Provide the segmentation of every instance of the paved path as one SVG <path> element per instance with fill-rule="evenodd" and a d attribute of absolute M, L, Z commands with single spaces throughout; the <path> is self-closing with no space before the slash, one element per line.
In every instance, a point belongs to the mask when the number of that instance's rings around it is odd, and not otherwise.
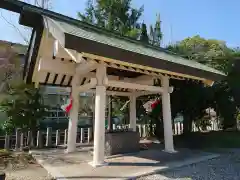
<path fill-rule="evenodd" d="M 185 180 L 189 179 L 194 180 L 240 180 L 240 149 L 238 150 L 233 150 L 227 153 L 221 153 L 220 157 L 209 160 L 195 164 L 185 166 L 156 174 L 152 175 L 146 177 L 138 178 L 138 180 Z M 13 171 L 7 173 L 7 180 L 52 180 L 44 169 L 39 166 L 33 165 L 28 168 L 23 170 Z"/>
<path fill-rule="evenodd" d="M 107 166 L 100 167 L 98 168 L 94 168 L 88 164 L 93 159 L 89 151 L 80 148 L 76 152 L 68 154 L 64 153 L 64 151 L 60 149 L 51 150 L 33 151 L 31 152 L 36 159 L 51 175 L 57 179 L 62 179 L 68 180 L 73 179 L 77 180 L 90 179 L 104 179 L 135 179 L 140 176 L 161 170 L 165 170 L 171 168 L 178 167 L 198 162 L 217 157 L 219 154 L 215 154 L 198 151 L 193 151 L 186 149 L 179 149 L 178 153 L 174 153 L 170 154 L 160 150 L 152 150 L 142 151 L 135 153 L 115 156 L 109 157 L 105 160 L 110 164 Z"/>
<path fill-rule="evenodd" d="M 187 179 L 196 180 L 240 180 L 240 149 L 238 150 L 232 150 L 231 152 L 225 153 L 227 152 L 221 153 L 220 157 L 203 162 L 170 170 L 168 171 L 145 177 L 140 178 L 137 180 L 189 180 Z"/>

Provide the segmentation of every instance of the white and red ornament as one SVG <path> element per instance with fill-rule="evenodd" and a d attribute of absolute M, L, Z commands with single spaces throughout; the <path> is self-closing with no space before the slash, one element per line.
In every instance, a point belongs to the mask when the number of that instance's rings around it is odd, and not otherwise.
<path fill-rule="evenodd" d="M 61 106 L 61 109 L 67 113 L 68 114 L 69 114 L 71 109 L 72 109 L 73 101 L 72 97 L 70 94 L 70 99 L 67 100 L 67 103 Z"/>
<path fill-rule="evenodd" d="M 146 102 L 143 106 L 145 108 L 146 112 L 150 113 L 150 111 L 151 113 L 153 109 L 157 107 L 156 106 L 160 103 L 160 100 L 158 99 L 156 100 L 150 100 Z"/>

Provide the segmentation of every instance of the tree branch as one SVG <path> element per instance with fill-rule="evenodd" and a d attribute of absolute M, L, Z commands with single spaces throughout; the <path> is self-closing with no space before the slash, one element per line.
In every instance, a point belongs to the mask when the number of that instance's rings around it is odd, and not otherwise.
<path fill-rule="evenodd" d="M 19 29 L 16 25 L 13 25 L 15 24 L 5 18 L 2 13 L 2 11 L 0 11 L 0 15 L 2 19 L 10 25 L 18 32 L 25 42 L 25 43 L 29 44 L 29 41 L 28 40 Z"/>

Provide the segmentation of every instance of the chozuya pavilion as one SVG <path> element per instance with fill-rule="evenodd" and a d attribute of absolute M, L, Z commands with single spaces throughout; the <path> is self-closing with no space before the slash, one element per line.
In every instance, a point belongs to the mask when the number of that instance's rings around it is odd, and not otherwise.
<path fill-rule="evenodd" d="M 51 11 L 42 9 L 16 0 L 1 0 L 0 7 L 20 14 L 19 24 L 33 28 L 26 59 L 24 77 L 27 83 L 34 83 L 37 87 L 40 85 L 49 85 L 67 87 L 71 87 L 73 102 L 73 106 L 70 114 L 68 132 L 67 152 L 71 152 L 75 151 L 79 101 L 79 93 L 91 91 L 95 93 L 94 146 L 93 159 L 92 166 L 100 166 L 104 164 L 105 150 L 105 117 L 106 95 L 128 96 L 130 99 L 130 127 L 134 133 L 136 130 L 136 97 L 147 94 L 161 94 L 163 111 L 165 151 L 170 152 L 174 152 L 171 113 L 170 93 L 175 89 L 169 85 L 169 79 L 190 80 L 200 81 L 208 85 L 212 85 L 216 81 L 224 77 L 224 74 L 216 70 L 198 63 L 174 55 L 162 49 L 150 46 L 93 26 L 80 21 Z M 154 80 L 161 80 L 162 87 L 153 86 Z"/>

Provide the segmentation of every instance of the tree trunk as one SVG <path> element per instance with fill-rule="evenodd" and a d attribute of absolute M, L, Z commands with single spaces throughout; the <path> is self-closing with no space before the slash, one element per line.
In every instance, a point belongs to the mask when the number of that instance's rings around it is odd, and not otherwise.
<path fill-rule="evenodd" d="M 154 118 L 154 120 L 156 124 L 155 134 L 158 139 L 158 140 L 162 140 L 164 137 L 164 131 L 163 120 L 161 119 L 156 118 L 155 120 Z"/>
<path fill-rule="evenodd" d="M 113 100 L 112 96 L 109 96 L 108 99 L 109 100 L 108 103 L 108 109 L 109 107 L 108 112 L 108 130 L 110 133 L 113 129 L 112 114 L 112 98 Z"/>
<path fill-rule="evenodd" d="M 184 117 L 183 124 L 183 133 L 186 134 L 190 133 L 192 129 L 192 119 L 190 115 L 188 115 L 184 114 L 183 117 Z"/>

